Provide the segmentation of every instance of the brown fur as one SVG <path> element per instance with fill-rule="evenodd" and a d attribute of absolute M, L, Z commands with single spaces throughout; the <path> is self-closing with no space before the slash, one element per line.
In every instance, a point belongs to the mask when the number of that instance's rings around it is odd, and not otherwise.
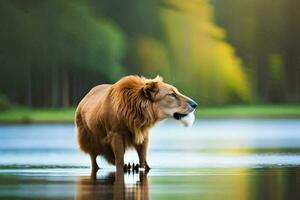
<path fill-rule="evenodd" d="M 182 112 L 187 110 L 186 101 L 188 98 L 179 93 L 176 88 L 163 82 L 160 77 L 153 79 L 148 79 L 136 76 L 128 76 L 121 79 L 113 85 L 100 85 L 93 88 L 82 100 L 79 104 L 76 111 L 75 122 L 77 129 L 79 146 L 82 150 L 90 155 L 92 163 L 92 170 L 97 172 L 98 166 L 96 162 L 96 157 L 101 154 L 109 163 L 117 165 L 117 168 L 122 168 L 124 163 L 123 158 L 125 151 L 128 147 L 133 147 L 137 150 L 141 167 L 148 167 L 146 160 L 148 141 L 148 130 L 158 121 L 165 118 L 172 117 L 172 114 L 165 114 L 176 109 Z M 176 101 L 170 96 L 170 92 L 173 93 L 175 92 L 178 97 Z"/>

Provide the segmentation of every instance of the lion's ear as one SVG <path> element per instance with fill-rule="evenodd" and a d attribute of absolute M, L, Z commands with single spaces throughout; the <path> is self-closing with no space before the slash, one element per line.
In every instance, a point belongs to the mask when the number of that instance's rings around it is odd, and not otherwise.
<path fill-rule="evenodd" d="M 162 77 L 158 75 L 153 79 L 153 81 L 162 82 L 163 82 L 163 77 Z"/>
<path fill-rule="evenodd" d="M 146 83 L 142 90 L 144 96 L 149 99 L 152 100 L 154 100 L 154 98 L 157 93 L 159 89 L 158 86 L 158 82 L 154 81 L 152 81 L 147 83 Z"/>

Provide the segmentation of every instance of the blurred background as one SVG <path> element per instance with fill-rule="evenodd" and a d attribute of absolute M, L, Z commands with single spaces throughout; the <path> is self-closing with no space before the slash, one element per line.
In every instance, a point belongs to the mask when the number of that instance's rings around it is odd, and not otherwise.
<path fill-rule="evenodd" d="M 237 199 L 242 200 L 257 199 L 272 200 L 289 199 L 300 199 L 300 2 L 295 0 L 12 0 L 0 0 L 0 199 L 116 199 Z M 196 111 L 197 119 L 191 128 L 185 129 L 173 120 L 160 123 L 151 130 L 148 163 L 152 168 L 148 175 L 142 173 L 117 176 L 114 167 L 107 164 L 103 158 L 98 157 L 99 170 L 95 181 L 90 179 L 90 158 L 79 150 L 73 123 L 75 106 L 93 86 L 104 83 L 113 83 L 128 74 L 136 74 L 152 78 L 160 74 L 165 81 L 174 85 L 183 93 L 197 101 L 199 106 Z M 128 151 L 125 156 L 125 162 L 139 162 L 135 152 Z"/>
<path fill-rule="evenodd" d="M 113 83 L 125 75 L 138 74 L 151 78 L 158 74 L 164 77 L 165 81 L 175 85 L 186 94 L 192 97 L 202 105 L 262 104 L 294 104 L 300 102 L 300 39 L 299 12 L 300 2 L 293 0 L 228 0 L 224 1 L 214 0 L 129 0 L 125 2 L 121 0 L 74 0 L 70 1 L 52 0 L 0 0 L 0 109 L 4 110 L 15 105 L 37 108 L 57 108 L 75 106 L 91 87 L 103 83 Z"/>

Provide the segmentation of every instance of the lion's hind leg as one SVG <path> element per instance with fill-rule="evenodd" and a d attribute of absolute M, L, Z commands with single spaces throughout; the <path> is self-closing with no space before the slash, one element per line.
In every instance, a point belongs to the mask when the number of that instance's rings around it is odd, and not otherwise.
<path fill-rule="evenodd" d="M 96 174 L 99 169 L 99 167 L 96 160 L 97 157 L 98 156 L 92 153 L 90 153 L 91 164 L 92 170 L 91 168 L 91 173 L 92 177 L 96 177 Z"/>
<path fill-rule="evenodd" d="M 93 145 L 91 135 L 92 135 L 89 131 L 85 125 L 80 113 L 78 111 L 76 114 L 76 119 L 77 137 L 78 143 L 80 147 L 81 150 L 90 155 L 92 171 L 92 174 L 96 174 L 97 170 L 98 172 L 99 167 L 96 160 L 97 154 L 93 148 Z"/>

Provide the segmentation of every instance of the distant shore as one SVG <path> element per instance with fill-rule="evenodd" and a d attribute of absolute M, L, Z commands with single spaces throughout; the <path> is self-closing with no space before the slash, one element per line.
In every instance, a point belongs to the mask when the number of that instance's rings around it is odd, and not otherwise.
<path fill-rule="evenodd" d="M 196 112 L 196 116 L 198 119 L 205 118 L 300 118 L 300 104 L 289 104 L 271 105 L 243 105 L 221 106 L 201 107 L 197 108 Z M 0 123 L 66 123 L 73 123 L 74 119 L 75 108 L 71 107 L 72 108 L 50 109 L 52 108 L 33 109 L 21 107 L 16 107 L 9 110 L 0 112 Z"/>

